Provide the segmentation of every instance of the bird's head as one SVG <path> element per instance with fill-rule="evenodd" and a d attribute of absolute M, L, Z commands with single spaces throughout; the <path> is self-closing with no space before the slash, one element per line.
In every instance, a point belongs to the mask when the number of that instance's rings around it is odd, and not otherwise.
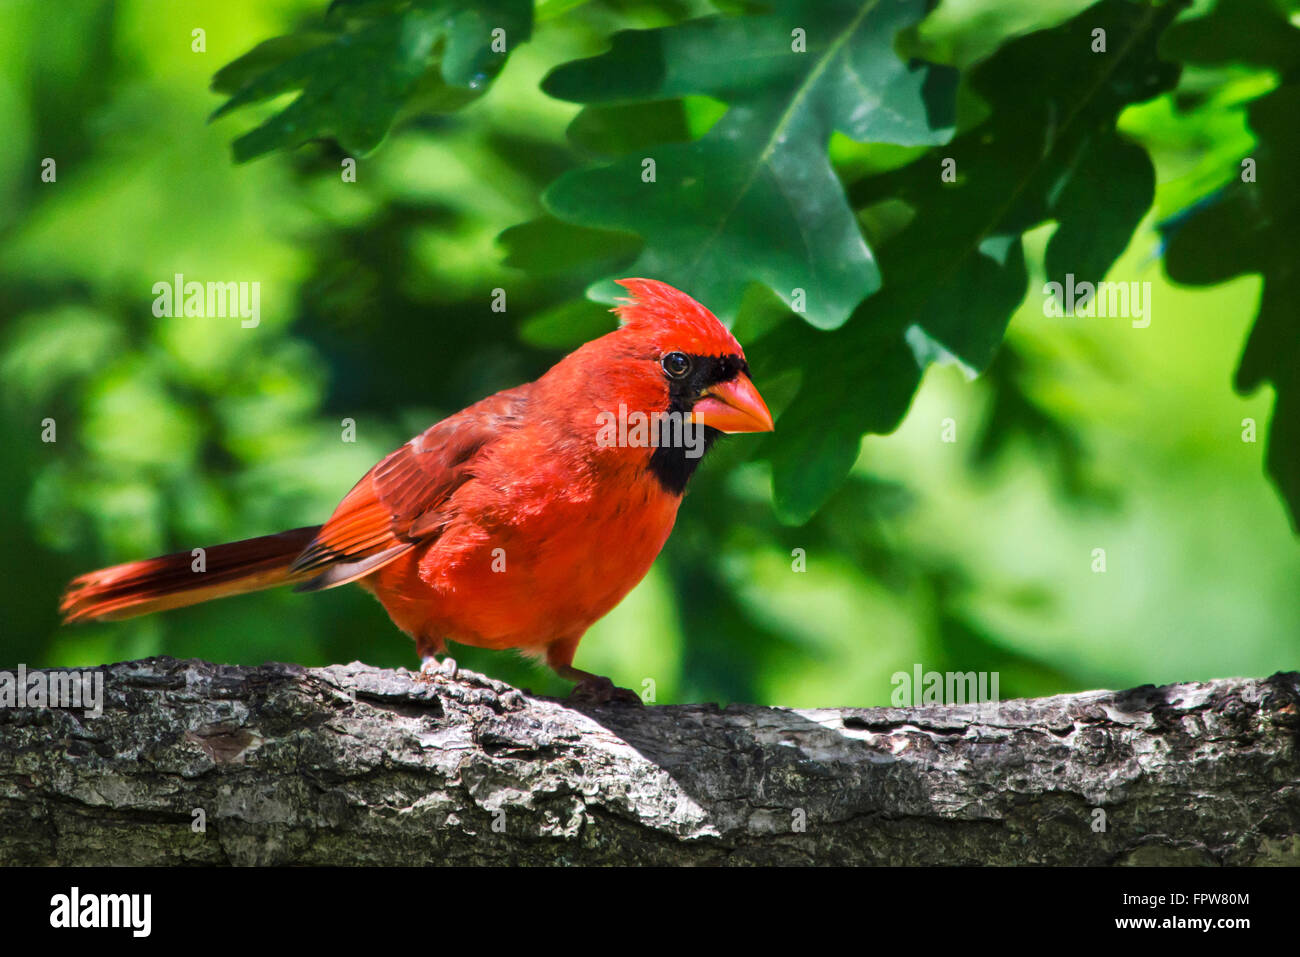
<path fill-rule="evenodd" d="M 612 438 L 626 460 L 644 463 L 665 489 L 679 495 L 706 449 L 720 433 L 763 432 L 774 430 L 773 418 L 749 377 L 749 368 L 740 344 L 709 310 L 686 294 L 662 282 L 637 278 L 618 280 L 631 294 L 615 308 L 621 328 L 581 348 L 574 356 L 591 363 L 588 398 L 597 406 L 597 444 L 607 448 Z"/>

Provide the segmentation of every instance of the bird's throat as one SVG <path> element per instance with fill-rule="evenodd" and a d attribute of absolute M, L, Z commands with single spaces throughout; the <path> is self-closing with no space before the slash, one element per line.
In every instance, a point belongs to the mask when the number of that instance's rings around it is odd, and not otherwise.
<path fill-rule="evenodd" d="M 682 495 L 690 478 L 713 443 L 722 433 L 713 428 L 696 426 L 702 434 L 695 442 L 667 442 L 654 449 L 649 460 L 648 469 L 663 489 L 673 495 Z"/>

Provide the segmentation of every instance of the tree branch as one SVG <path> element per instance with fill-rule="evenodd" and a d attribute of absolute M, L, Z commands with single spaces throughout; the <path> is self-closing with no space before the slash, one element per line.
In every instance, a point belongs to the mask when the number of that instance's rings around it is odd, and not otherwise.
<path fill-rule="evenodd" d="M 103 668 L 106 699 L 100 718 L 65 709 L 0 709 L 0 864 L 496 864 L 935 863 L 1194 864 L 1300 863 L 1300 673 L 952 707 L 796 710 L 750 706 L 570 707 L 473 674 L 432 681 L 357 664 L 318 669 L 281 665 L 247 668 L 159 658 Z"/>

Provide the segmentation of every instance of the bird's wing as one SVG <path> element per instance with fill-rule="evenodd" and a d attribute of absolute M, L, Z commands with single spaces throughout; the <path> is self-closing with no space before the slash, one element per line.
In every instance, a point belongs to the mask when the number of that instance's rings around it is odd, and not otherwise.
<path fill-rule="evenodd" d="M 433 425 L 377 464 L 348 494 L 292 566 L 293 573 L 321 572 L 297 587 L 302 591 L 319 590 L 355 580 L 390 562 L 421 542 L 437 536 L 447 521 L 441 509 L 456 490 L 473 475 L 474 459 L 493 439 L 521 424 L 531 383 L 492 395 Z"/>

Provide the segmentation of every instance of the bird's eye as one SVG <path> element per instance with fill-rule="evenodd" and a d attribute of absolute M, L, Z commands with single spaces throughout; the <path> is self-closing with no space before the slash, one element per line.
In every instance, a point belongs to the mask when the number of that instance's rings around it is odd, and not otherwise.
<path fill-rule="evenodd" d="M 688 356 L 680 352 L 671 352 L 664 356 L 661 364 L 666 374 L 672 379 L 681 379 L 690 371 L 691 362 Z"/>

